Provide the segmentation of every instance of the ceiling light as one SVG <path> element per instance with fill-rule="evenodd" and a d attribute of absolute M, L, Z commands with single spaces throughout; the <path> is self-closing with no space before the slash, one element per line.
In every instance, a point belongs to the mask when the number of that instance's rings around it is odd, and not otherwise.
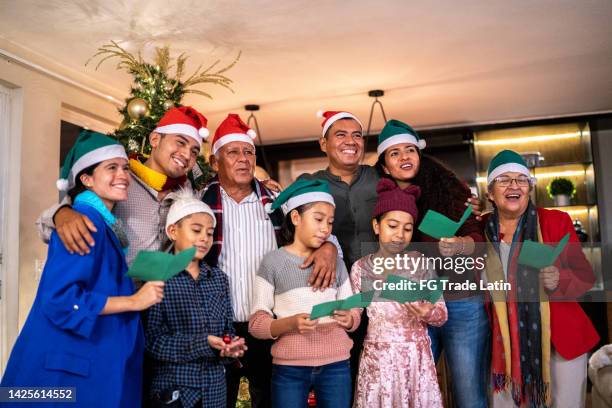
<path fill-rule="evenodd" d="M 378 89 L 376 90 L 371 90 L 368 92 L 368 96 L 374 98 L 374 100 L 371 106 L 367 129 L 365 135 L 366 139 L 365 140 L 365 144 L 364 149 L 367 153 L 367 145 L 370 134 L 371 126 L 375 107 L 377 104 L 380 108 L 385 125 L 387 121 L 387 118 L 382 104 L 378 98 L 384 96 L 384 91 Z"/>
<path fill-rule="evenodd" d="M 527 143 L 533 143 L 546 141 L 566 139 L 573 138 L 581 136 L 581 132 L 571 132 L 569 133 L 557 134 L 534 136 L 521 137 L 513 138 L 509 138 L 490 140 L 477 140 L 473 143 L 480 146 L 491 145 L 502 145 L 506 144 Z"/>

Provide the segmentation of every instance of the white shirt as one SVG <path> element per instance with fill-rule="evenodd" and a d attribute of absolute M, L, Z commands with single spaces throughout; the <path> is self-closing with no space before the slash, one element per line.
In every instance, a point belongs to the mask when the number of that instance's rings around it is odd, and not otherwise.
<path fill-rule="evenodd" d="M 278 249 L 273 225 L 258 196 L 253 192 L 239 203 L 235 201 L 220 187 L 223 212 L 223 242 L 217 266 L 228 275 L 235 322 L 248 322 L 250 314 L 255 277 L 263 256 L 273 250 Z"/>

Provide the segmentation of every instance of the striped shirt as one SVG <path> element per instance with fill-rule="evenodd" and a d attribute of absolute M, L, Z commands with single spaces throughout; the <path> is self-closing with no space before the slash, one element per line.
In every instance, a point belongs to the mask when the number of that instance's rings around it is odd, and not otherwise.
<path fill-rule="evenodd" d="M 254 191 L 239 203 L 230 197 L 221 186 L 223 217 L 223 244 L 221 248 L 218 265 L 228 276 L 234 314 L 234 321 L 245 322 L 249 320 L 255 276 L 264 255 L 278 248 L 275 235 L 274 227 L 265 211 L 260 199 Z"/>
<path fill-rule="evenodd" d="M 272 339 L 271 326 L 275 318 L 281 319 L 301 313 L 310 313 L 314 305 L 325 302 L 343 299 L 353 295 L 348 273 L 341 258 L 337 259 L 336 282 L 326 290 L 313 292 L 307 282 L 312 270 L 312 266 L 304 270 L 299 267 L 305 259 L 289 252 L 283 247 L 267 254 L 261 263 L 255 279 L 254 296 L 252 307 L 252 313 L 249 324 L 249 332 L 257 339 Z M 271 350 L 274 364 L 301 366 L 320 366 L 348 359 L 353 344 L 346 331 L 330 317 L 323 317 L 313 332 L 301 334 L 296 330 L 288 331 L 277 338 Z M 351 309 L 353 324 L 349 331 L 353 331 L 359 326 L 361 309 Z"/>

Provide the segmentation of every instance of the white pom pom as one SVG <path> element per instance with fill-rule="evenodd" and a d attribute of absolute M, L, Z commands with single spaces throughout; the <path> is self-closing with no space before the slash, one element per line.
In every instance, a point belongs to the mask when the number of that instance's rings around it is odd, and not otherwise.
<path fill-rule="evenodd" d="M 208 129 L 204 127 L 203 127 L 198 130 L 198 134 L 205 140 L 208 138 L 209 134 L 210 134 Z"/>
<path fill-rule="evenodd" d="M 269 214 L 273 213 L 274 210 L 272 210 L 272 202 L 271 204 L 270 202 L 265 204 L 264 208 L 267 214 Z"/>
<path fill-rule="evenodd" d="M 319 118 L 323 118 L 324 116 L 324 112 L 323 110 L 319 110 L 318 112 L 317 110 L 316 116 Z"/>
<path fill-rule="evenodd" d="M 418 146 L 420 150 L 424 149 L 426 146 L 426 141 L 422 139 L 418 141 Z"/>
<path fill-rule="evenodd" d="M 58 190 L 63 191 L 67 191 L 69 186 L 69 181 L 66 179 L 58 179 L 56 182 L 56 186 Z"/>
<path fill-rule="evenodd" d="M 255 131 L 253 129 L 249 129 L 246 133 L 247 135 L 253 139 L 255 139 L 257 135 Z"/>

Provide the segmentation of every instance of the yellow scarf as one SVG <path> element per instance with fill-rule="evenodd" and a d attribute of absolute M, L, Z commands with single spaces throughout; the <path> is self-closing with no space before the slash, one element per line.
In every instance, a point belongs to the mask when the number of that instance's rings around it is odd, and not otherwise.
<path fill-rule="evenodd" d="M 167 176 L 152 169 L 146 166 L 136 159 L 129 159 L 129 165 L 132 172 L 147 185 L 152 188 L 156 191 L 162 191 L 165 184 L 168 178 Z"/>
<path fill-rule="evenodd" d="M 494 310 L 497 315 L 500 327 L 500 331 L 504 347 L 505 363 L 506 384 L 509 385 L 512 377 L 511 366 L 511 344 L 505 291 L 497 290 L 490 290 Z M 540 299 L 541 331 L 542 363 L 542 376 L 545 383 L 551 384 L 550 360 L 551 350 L 550 311 L 547 294 L 542 286 L 540 286 Z M 486 274 L 488 282 L 506 281 L 500 259 L 491 242 L 487 241 L 487 255 Z M 549 386 L 546 395 L 546 402 L 547 406 L 551 406 L 552 398 L 551 390 Z M 538 220 L 537 230 L 539 242 L 543 242 L 540 225 Z"/>

